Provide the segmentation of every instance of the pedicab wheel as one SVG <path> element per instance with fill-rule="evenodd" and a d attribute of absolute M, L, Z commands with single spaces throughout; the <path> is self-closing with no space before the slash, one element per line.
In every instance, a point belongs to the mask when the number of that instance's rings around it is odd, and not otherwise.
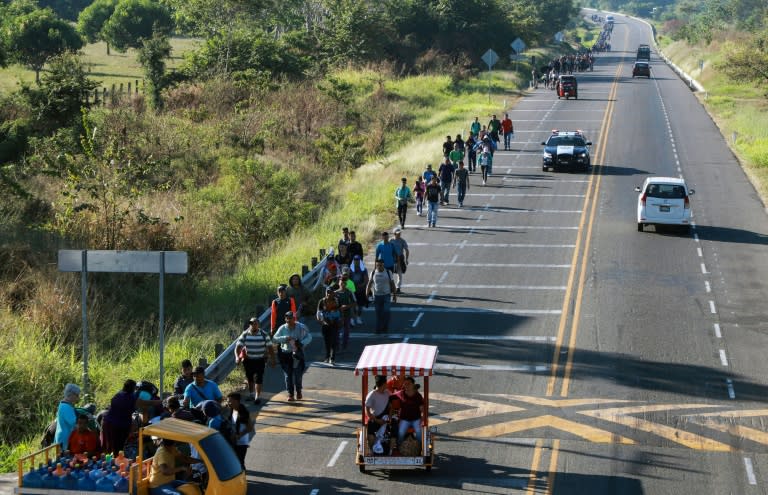
<path fill-rule="evenodd" d="M 638 223 L 637 226 L 637 230 L 638 232 L 642 232 L 644 229 L 644 224 L 642 223 Z"/>
<path fill-rule="evenodd" d="M 425 467 L 426 472 L 431 472 L 431 470 L 432 466 L 428 466 L 430 465 L 426 466 Z"/>
<path fill-rule="evenodd" d="M 363 464 L 361 464 L 357 467 L 359 467 L 359 471 L 362 473 L 365 473 L 365 465 Z"/>

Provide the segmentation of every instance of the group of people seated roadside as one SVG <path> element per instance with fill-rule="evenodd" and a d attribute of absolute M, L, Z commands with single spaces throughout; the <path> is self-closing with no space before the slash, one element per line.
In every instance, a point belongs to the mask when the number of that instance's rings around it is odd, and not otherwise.
<path fill-rule="evenodd" d="M 388 379 L 386 376 L 380 375 L 375 377 L 375 387 L 366 397 L 365 404 L 367 420 L 367 437 L 366 456 L 371 454 L 399 456 L 403 455 L 412 456 L 420 455 L 421 443 L 421 430 L 426 421 L 423 396 L 419 393 L 419 386 L 411 376 L 394 376 Z"/>
<path fill-rule="evenodd" d="M 193 369 L 191 361 L 182 361 L 182 373 L 174 382 L 174 394 L 161 401 L 152 383 L 126 379 L 121 390 L 112 397 L 108 408 L 94 415 L 95 407 L 81 409 L 75 406 L 80 401 L 81 389 L 75 384 L 67 384 L 57 412 L 53 442 L 60 444 L 63 451 L 78 455 L 121 454 L 134 460 L 138 454 L 138 436 L 140 427 L 171 417 L 203 424 L 212 428 L 232 435 L 231 443 L 243 469 L 247 449 L 254 432 L 254 423 L 239 394 L 234 392 L 224 398 L 217 384 L 205 378 L 205 368 L 201 366 Z M 180 492 L 174 489 L 190 474 L 188 466 L 202 463 L 186 445 L 176 445 L 172 440 L 160 439 L 154 445 L 145 444 L 144 458 L 154 457 L 149 481 L 150 493 L 169 495 Z M 186 466 L 183 470 L 176 467 L 180 464 Z"/>

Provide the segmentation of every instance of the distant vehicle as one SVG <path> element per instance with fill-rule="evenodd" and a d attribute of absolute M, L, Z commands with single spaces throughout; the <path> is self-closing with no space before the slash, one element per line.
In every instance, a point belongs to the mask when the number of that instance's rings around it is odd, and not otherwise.
<path fill-rule="evenodd" d="M 681 226 L 687 230 L 690 229 L 691 211 L 689 198 L 695 191 L 688 188 L 684 180 L 679 178 L 654 176 L 647 178 L 642 187 L 635 187 L 635 191 L 639 193 L 637 205 L 637 230 L 641 233 L 646 225 L 672 225 Z"/>
<path fill-rule="evenodd" d="M 542 142 L 544 149 L 542 157 L 542 170 L 547 171 L 551 168 L 554 172 L 559 168 L 580 169 L 584 171 L 588 170 L 590 166 L 590 158 L 589 147 L 592 143 L 588 141 L 580 130 L 574 131 L 562 131 L 554 130 L 546 142 Z"/>
<path fill-rule="evenodd" d="M 612 15 L 606 15 L 606 22 L 611 23 L 615 22 L 614 21 L 614 16 Z"/>
<path fill-rule="evenodd" d="M 565 97 L 567 100 L 571 97 L 578 100 L 578 86 L 576 78 L 572 75 L 559 75 L 556 85 L 556 90 L 558 98 Z"/>
<path fill-rule="evenodd" d="M 636 61 L 633 66 L 632 73 L 632 77 L 639 77 L 644 76 L 650 78 L 650 64 L 645 61 Z"/>
<path fill-rule="evenodd" d="M 649 45 L 645 44 L 638 45 L 636 60 L 645 60 L 650 61 L 651 55 L 651 50 Z"/>

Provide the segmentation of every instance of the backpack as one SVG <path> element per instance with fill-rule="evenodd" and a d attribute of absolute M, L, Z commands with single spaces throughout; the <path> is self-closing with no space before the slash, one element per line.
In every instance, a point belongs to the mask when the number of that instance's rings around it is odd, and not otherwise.
<path fill-rule="evenodd" d="M 220 433 L 227 441 L 233 448 L 237 445 L 237 437 L 235 429 L 231 419 L 222 416 L 220 425 L 218 429 Z"/>

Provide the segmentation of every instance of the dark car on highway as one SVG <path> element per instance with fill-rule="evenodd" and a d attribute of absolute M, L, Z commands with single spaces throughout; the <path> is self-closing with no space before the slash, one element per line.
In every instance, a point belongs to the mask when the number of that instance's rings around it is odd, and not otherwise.
<path fill-rule="evenodd" d="M 541 143 L 544 145 L 542 170 L 546 171 L 551 168 L 554 172 L 558 169 L 580 169 L 584 171 L 588 170 L 590 166 L 590 158 L 589 147 L 593 144 L 586 139 L 581 131 L 563 131 L 553 130 L 547 141 Z"/>
<path fill-rule="evenodd" d="M 636 61 L 633 66 L 632 73 L 632 77 L 639 77 L 644 76 L 650 79 L 650 65 L 648 62 Z"/>

